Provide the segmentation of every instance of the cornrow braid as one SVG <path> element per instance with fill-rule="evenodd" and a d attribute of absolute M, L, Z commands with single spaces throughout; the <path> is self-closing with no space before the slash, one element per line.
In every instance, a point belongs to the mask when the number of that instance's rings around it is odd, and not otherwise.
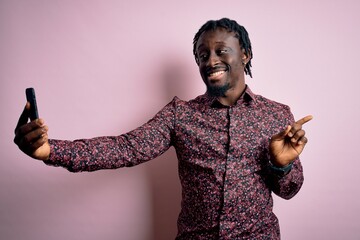
<path fill-rule="evenodd" d="M 195 35 L 193 41 L 193 53 L 197 64 L 199 64 L 199 60 L 197 56 L 196 46 L 201 35 L 203 33 L 207 31 L 214 30 L 220 27 L 225 29 L 229 31 L 229 32 L 233 32 L 235 33 L 235 37 L 239 39 L 239 43 L 241 48 L 244 49 L 246 55 L 250 57 L 249 61 L 246 65 L 244 70 L 246 74 L 252 77 L 251 68 L 252 67 L 251 62 L 252 57 L 253 59 L 253 54 L 251 44 L 247 30 L 242 26 L 235 21 L 227 18 L 223 18 L 219 20 L 210 20 L 205 23 L 198 31 Z"/>

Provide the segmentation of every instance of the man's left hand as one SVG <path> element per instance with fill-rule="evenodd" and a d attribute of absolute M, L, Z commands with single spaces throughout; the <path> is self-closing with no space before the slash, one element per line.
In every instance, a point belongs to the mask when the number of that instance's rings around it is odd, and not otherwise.
<path fill-rule="evenodd" d="M 302 128 L 302 125 L 310 121 L 313 117 L 309 115 L 297 121 L 293 124 L 288 126 L 285 130 L 273 136 L 272 137 L 270 143 L 270 149 L 271 161 L 274 165 L 279 167 L 283 167 L 289 164 L 293 161 L 300 155 L 304 148 L 308 140 L 305 136 L 305 132 Z"/>

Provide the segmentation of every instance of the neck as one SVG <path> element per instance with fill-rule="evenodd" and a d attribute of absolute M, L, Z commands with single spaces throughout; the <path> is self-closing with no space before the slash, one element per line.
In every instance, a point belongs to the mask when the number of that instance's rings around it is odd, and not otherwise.
<path fill-rule="evenodd" d="M 218 101 L 222 104 L 226 106 L 230 106 L 234 105 L 239 98 L 240 98 L 244 91 L 245 91 L 246 87 L 245 83 L 241 84 L 239 84 L 234 88 L 229 89 L 225 94 L 224 96 L 220 97 L 218 97 Z"/>

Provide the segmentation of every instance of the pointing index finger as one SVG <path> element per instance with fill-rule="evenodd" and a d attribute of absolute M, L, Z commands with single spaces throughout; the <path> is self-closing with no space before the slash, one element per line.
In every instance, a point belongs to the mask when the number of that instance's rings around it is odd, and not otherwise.
<path fill-rule="evenodd" d="M 313 119 L 313 116 L 311 115 L 309 115 L 305 117 L 300 119 L 297 121 L 295 122 L 298 124 L 302 125 L 308 122 Z"/>

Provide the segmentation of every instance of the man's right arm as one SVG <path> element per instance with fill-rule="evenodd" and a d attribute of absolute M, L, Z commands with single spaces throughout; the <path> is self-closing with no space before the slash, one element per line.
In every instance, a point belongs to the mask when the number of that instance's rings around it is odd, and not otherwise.
<path fill-rule="evenodd" d="M 72 172 L 85 171 L 93 171 L 103 169 L 110 169 L 133 166 L 155 158 L 167 150 L 172 145 L 172 134 L 174 130 L 175 102 L 176 98 L 168 104 L 149 121 L 143 125 L 125 134 L 114 136 L 98 137 L 90 139 L 79 139 L 74 141 L 62 140 L 48 139 L 47 132 L 48 128 L 44 124 L 43 120 L 38 120 L 28 123 L 28 111 L 26 107 L 21 116 L 17 127 L 15 131 L 16 135 L 14 141 L 24 153 L 32 157 L 43 161 L 48 165 L 61 166 Z"/>

